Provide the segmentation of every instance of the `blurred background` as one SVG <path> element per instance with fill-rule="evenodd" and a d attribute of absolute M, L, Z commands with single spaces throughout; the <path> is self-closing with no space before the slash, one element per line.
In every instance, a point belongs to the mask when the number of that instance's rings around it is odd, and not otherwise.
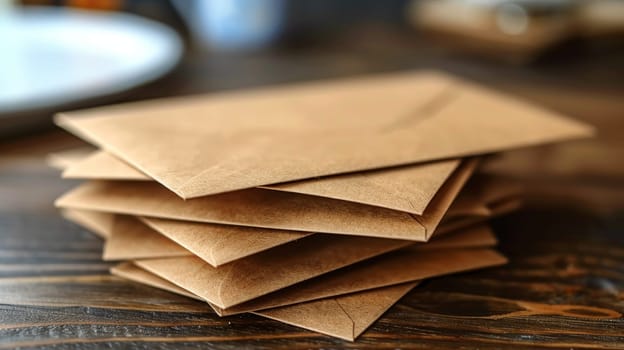
<path fill-rule="evenodd" d="M 340 0 L 204 0 L 54 0 L 0 0 L 0 139 L 49 128 L 51 115 L 58 111 L 156 97 L 202 93 L 210 91 L 405 69 L 440 69 L 488 83 L 504 84 L 526 89 L 551 87 L 555 93 L 565 94 L 566 89 L 591 87 L 594 93 L 620 93 L 624 80 L 624 1 L 614 0 L 581 1 L 569 0 Z"/>
<path fill-rule="evenodd" d="M 52 114 L 61 111 L 137 100 L 383 72 L 419 69 L 440 69 L 476 81 L 589 122 L 599 127 L 599 138 L 592 141 L 514 152 L 493 168 L 529 178 L 547 178 L 541 175 L 562 175 L 551 182 L 542 183 L 541 190 L 554 191 L 567 175 L 587 179 L 590 186 L 607 182 L 613 185 L 599 186 L 600 205 L 610 207 L 624 198 L 616 180 L 624 176 L 624 166 L 613 159 L 624 159 L 622 118 L 624 113 L 624 0 L 576 0 L 295 0 L 48 0 L 0 0 L 0 142 L 50 133 Z"/>

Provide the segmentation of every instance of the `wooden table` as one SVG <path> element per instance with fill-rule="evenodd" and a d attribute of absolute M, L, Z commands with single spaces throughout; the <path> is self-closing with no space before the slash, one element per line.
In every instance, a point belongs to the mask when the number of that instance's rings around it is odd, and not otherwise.
<path fill-rule="evenodd" d="M 58 131 L 0 145 L 0 348 L 159 348 L 324 348 L 522 348 L 624 348 L 624 142 L 622 131 L 624 112 L 623 90 L 610 84 L 566 84 L 574 78 L 561 73 L 556 80 L 519 68 L 488 68 L 449 61 L 436 61 L 436 65 L 454 71 L 593 123 L 599 130 L 598 138 L 510 153 L 499 158 L 492 167 L 524 181 L 528 185 L 527 204 L 523 210 L 495 221 L 494 226 L 501 241 L 501 249 L 512 261 L 506 266 L 430 280 L 411 292 L 353 344 L 251 315 L 218 318 L 205 304 L 116 278 L 108 274 L 109 264 L 100 261 L 102 242 L 86 231 L 62 219 L 52 205 L 53 199 L 77 183 L 59 180 L 59 173 L 43 164 L 46 153 L 79 144 L 77 140 Z M 303 64 L 307 73 L 278 74 L 280 81 L 422 66 L 431 56 L 409 63 L 404 52 L 392 61 L 392 53 L 359 62 L 348 55 L 330 54 Z M 212 66 L 234 67 L 231 59 L 204 64 L 192 58 L 156 90 L 145 90 L 128 99 L 192 92 L 251 84 L 224 79 L 220 85 L 218 74 L 194 76 L 193 72 L 220 71 Z M 282 58 L 260 58 L 278 67 L 289 60 Z"/>

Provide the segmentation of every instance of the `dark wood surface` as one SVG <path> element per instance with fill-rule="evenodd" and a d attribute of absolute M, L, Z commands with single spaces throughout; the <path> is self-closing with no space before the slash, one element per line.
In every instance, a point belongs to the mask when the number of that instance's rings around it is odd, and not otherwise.
<path fill-rule="evenodd" d="M 501 249 L 512 261 L 506 266 L 429 280 L 411 292 L 353 344 L 251 315 L 219 318 L 202 303 L 112 277 L 107 272 L 109 265 L 100 261 L 102 242 L 86 231 L 62 219 L 52 205 L 54 198 L 77 183 L 59 180 L 59 173 L 43 164 L 45 154 L 78 144 L 77 140 L 58 131 L 0 145 L 0 348 L 157 348 L 286 348 L 455 348 L 478 349 L 511 348 L 624 348 L 624 123 L 624 89 L 611 83 L 600 84 L 600 70 L 578 70 L 577 77 L 592 77 L 589 84 L 581 84 L 572 74 L 536 72 L 530 69 L 465 63 L 460 60 L 435 61 L 427 55 L 411 64 L 404 52 L 383 51 L 384 55 L 325 54 L 314 59 L 265 58 L 254 60 L 282 68 L 276 78 L 262 79 L 271 75 L 270 69 L 251 83 L 246 73 L 258 72 L 251 61 L 239 62 L 239 75 L 227 78 L 222 69 L 235 66 L 229 58 L 205 63 L 193 57 L 161 86 L 137 92 L 128 99 L 186 93 L 223 88 L 401 68 L 440 66 L 595 124 L 599 130 L 598 138 L 510 153 L 499 158 L 491 168 L 523 180 L 528 187 L 526 208 L 493 223 L 501 242 Z"/>

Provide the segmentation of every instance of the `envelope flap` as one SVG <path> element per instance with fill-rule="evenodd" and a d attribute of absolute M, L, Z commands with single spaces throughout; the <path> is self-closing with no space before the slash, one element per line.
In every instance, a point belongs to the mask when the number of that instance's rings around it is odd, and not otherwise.
<path fill-rule="evenodd" d="M 288 324 L 351 341 L 355 340 L 355 334 L 354 332 L 355 324 L 350 315 L 344 310 L 336 299 L 326 299 L 257 312 L 258 315 Z"/>
<path fill-rule="evenodd" d="M 183 197 L 187 198 L 288 181 L 362 170 L 498 151 L 546 142 L 591 135 L 594 130 L 584 124 L 565 119 L 554 113 L 440 74 L 403 73 L 398 75 L 299 85 L 257 91 L 226 94 L 220 96 L 176 99 L 105 108 L 62 115 L 56 119 L 59 124 L 113 153 Z"/>
<path fill-rule="evenodd" d="M 363 237 L 351 237 L 319 234 L 241 259 L 217 268 L 211 266 L 195 256 L 175 258 L 139 260 L 135 261 L 137 265 L 188 290 L 221 308 L 226 308 L 291 285 L 387 252 L 406 246 L 411 242 Z"/>
<path fill-rule="evenodd" d="M 431 277 L 490 266 L 503 264 L 507 261 L 501 254 L 489 249 L 434 249 L 430 251 L 424 246 L 422 250 L 405 249 L 342 269 L 293 286 L 254 300 L 223 310 L 223 314 L 233 314 L 270 308 L 366 290 L 404 283 Z"/>
<path fill-rule="evenodd" d="M 141 268 L 130 262 L 124 262 L 110 268 L 111 274 L 137 282 L 149 285 L 150 286 L 162 289 L 191 298 L 204 301 L 194 294 L 189 292 L 184 289 Z"/>
<path fill-rule="evenodd" d="M 406 166 L 348 174 L 338 175 L 273 185 L 261 186 L 262 188 L 338 199 L 393 209 L 421 215 L 435 194 L 450 175 L 460 163 L 458 159 L 428 163 L 415 166 Z M 68 178 L 113 180 L 138 180 L 151 181 L 152 179 L 116 157 L 105 151 L 95 151 L 67 167 L 63 173 L 63 177 Z"/>
<path fill-rule="evenodd" d="M 166 257 L 191 255 L 191 252 L 145 225 L 136 218 L 127 216 L 118 216 L 115 217 L 111 234 L 105 242 L 103 254 L 103 260 L 117 260 Z"/>
<path fill-rule="evenodd" d="M 261 186 L 262 188 L 331 198 L 372 205 L 421 215 L 438 190 L 460 163 L 459 159 L 428 163 L 415 166 L 408 166 L 332 176 L 273 185 Z M 91 152 L 76 160 L 65 168 L 62 177 L 69 178 L 113 180 L 133 180 L 152 181 L 149 177 L 107 152 L 99 150 Z"/>
<path fill-rule="evenodd" d="M 182 221 L 155 218 L 141 217 L 140 219 L 145 224 L 188 250 L 213 266 L 219 266 L 280 245 L 306 237 L 311 234 L 293 231 L 253 228 L 230 225 L 224 225 Z"/>
<path fill-rule="evenodd" d="M 277 248 L 236 261 L 226 266 L 231 266 L 231 270 L 223 279 L 220 285 L 219 297 L 222 303 L 221 307 L 227 308 L 280 289 L 373 257 L 409 245 L 408 241 L 404 241 L 359 237 L 352 237 L 325 235 L 318 234 Z"/>
<path fill-rule="evenodd" d="M 336 299 L 342 308 L 350 317 L 354 322 L 353 336 L 354 340 L 396 303 L 411 290 L 416 287 L 419 282 L 412 282 L 406 284 L 382 288 L 370 291 L 363 292 L 360 294 L 346 295 Z"/>
<path fill-rule="evenodd" d="M 327 299 L 256 312 L 258 315 L 296 326 L 352 341 L 404 295 L 416 286 L 418 282 L 414 282 L 401 285 L 377 289 L 334 298 Z M 130 263 L 123 263 L 112 268 L 111 273 L 118 276 L 192 298 L 202 300 L 198 296 Z"/>
<path fill-rule="evenodd" d="M 55 201 L 57 206 L 64 207 L 104 211 L 144 216 L 152 216 L 183 220 L 291 230 L 309 232 L 319 232 L 382 237 L 401 239 L 426 240 L 424 227 L 408 213 L 377 207 L 344 201 L 318 197 L 260 189 L 250 189 L 184 201 L 156 183 L 125 181 L 105 182 L 86 182 Z"/>
<path fill-rule="evenodd" d="M 369 159 L 360 166 L 349 162 L 354 151 L 360 153 L 349 140 L 364 141 L 363 137 L 408 116 L 413 119 L 414 111 L 441 93 L 449 86 L 451 79 L 436 73 L 419 73 L 416 79 L 409 75 L 374 78 L 358 78 L 331 82 L 313 83 L 204 97 L 171 99 L 164 103 L 157 101 L 110 107 L 59 115 L 56 120 L 59 125 L 111 152 L 164 185 L 184 198 L 195 197 L 274 183 L 376 167 L 379 160 Z M 325 157 L 329 149 L 335 150 L 334 145 L 340 149 L 347 147 L 347 152 L 332 152 L 340 158 L 332 159 Z M 275 141 L 288 147 L 275 147 Z M 326 160 L 316 164 L 309 159 Z M 162 142 L 162 135 L 167 135 L 167 142 Z M 215 178 L 230 180 L 214 182 Z M 324 143 L 317 142 L 322 135 Z M 249 118 L 259 114 L 262 118 Z"/>
<path fill-rule="evenodd" d="M 412 166 L 408 166 L 372 171 L 332 176 L 318 179 L 304 180 L 275 185 L 263 186 L 264 188 L 344 200 L 388 208 L 412 213 L 418 215 L 422 215 L 425 209 L 442 185 L 459 165 L 460 160 L 449 160 Z"/>
<path fill-rule="evenodd" d="M 148 271 L 190 292 L 207 301 L 220 305 L 224 305 L 219 298 L 219 287 L 224 275 L 228 274 L 231 267 L 227 265 L 222 267 L 218 270 L 197 257 L 192 256 L 182 257 L 156 259 L 134 260 L 133 263 L 139 267 Z"/>
<path fill-rule="evenodd" d="M 478 164 L 479 160 L 475 158 L 465 161 L 445 183 L 427 207 L 426 211 L 420 216 L 416 218 L 425 229 L 427 238 L 428 239 L 432 236 L 435 230 L 468 180 L 475 170 Z"/>
<path fill-rule="evenodd" d="M 352 341 L 363 332 L 386 311 L 417 285 L 417 281 L 407 284 L 383 288 L 352 294 L 330 299 L 325 299 L 273 309 L 265 310 L 256 313 L 262 316 L 321 333 Z"/>

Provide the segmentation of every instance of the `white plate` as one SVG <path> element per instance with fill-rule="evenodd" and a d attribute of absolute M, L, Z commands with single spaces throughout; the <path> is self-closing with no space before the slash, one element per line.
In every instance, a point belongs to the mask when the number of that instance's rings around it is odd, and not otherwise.
<path fill-rule="evenodd" d="M 121 13 L 81 11 L 58 8 L 35 7 L 30 9 L 0 14 L 0 114 L 52 107 L 82 100 L 121 92 L 145 83 L 163 75 L 173 68 L 182 55 L 183 47 L 180 39 L 174 31 L 161 24 L 135 16 Z"/>

